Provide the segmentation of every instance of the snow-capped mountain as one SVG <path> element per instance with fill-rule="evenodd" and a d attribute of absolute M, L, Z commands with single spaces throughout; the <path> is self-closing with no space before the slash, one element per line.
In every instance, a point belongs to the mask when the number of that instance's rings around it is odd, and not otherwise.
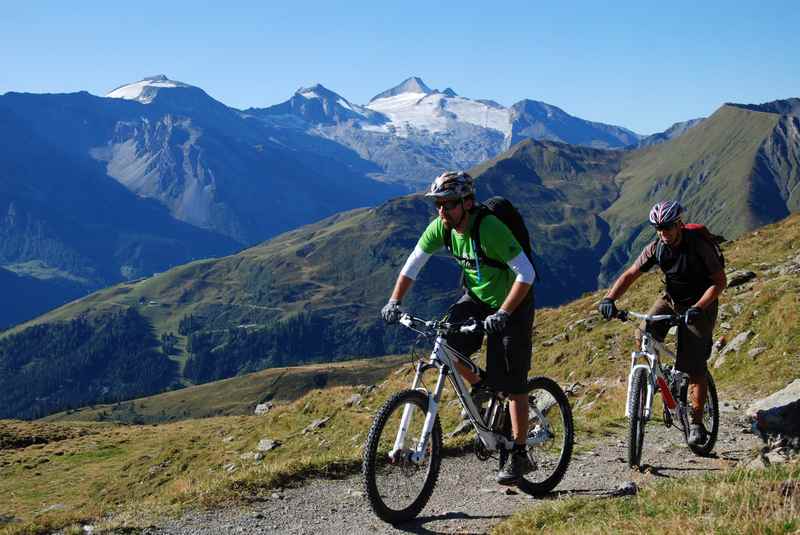
<path fill-rule="evenodd" d="M 412 190 L 427 185 L 431 178 L 446 168 L 467 169 L 482 161 L 492 158 L 522 139 L 534 138 L 602 148 L 621 148 L 637 143 L 641 136 L 624 128 L 584 120 L 570 115 L 555 106 L 540 102 L 525 100 L 509 108 L 490 100 L 467 98 L 459 95 L 450 87 L 442 91 L 429 87 L 420 77 L 410 77 L 399 84 L 376 95 L 365 105 L 358 105 L 319 84 L 309 88 L 300 88 L 287 102 L 267 108 L 246 110 L 246 114 L 256 117 L 274 127 L 298 129 L 341 144 L 355 151 L 361 158 L 375 163 L 379 169 L 371 175 L 380 180 L 400 183 Z"/>
<path fill-rule="evenodd" d="M 154 76 L 145 78 L 139 81 L 118 87 L 107 94 L 106 97 L 111 98 L 118 98 L 128 100 L 134 100 L 144 104 L 150 104 L 158 94 L 160 90 L 167 88 L 193 88 L 194 86 L 181 82 L 168 79 L 164 74 Z"/>
<path fill-rule="evenodd" d="M 433 133 L 440 133 L 453 129 L 453 124 L 459 122 L 495 130 L 507 136 L 510 131 L 510 114 L 508 109 L 496 104 L 473 100 L 459 96 L 450 88 L 444 91 L 432 90 L 418 78 L 409 78 L 398 86 L 377 95 L 366 105 L 368 109 L 381 113 L 390 119 L 387 123 L 380 125 L 380 131 L 393 131 L 396 135 L 407 137 L 417 131 L 425 131 Z"/>
<path fill-rule="evenodd" d="M 293 118 L 300 118 L 309 123 L 330 125 L 351 121 L 367 124 L 381 124 L 386 122 L 387 118 L 381 114 L 365 107 L 353 104 L 341 96 L 319 84 L 310 87 L 298 89 L 294 95 L 286 102 L 264 109 L 262 117 L 271 116 L 287 124 L 292 124 Z"/>

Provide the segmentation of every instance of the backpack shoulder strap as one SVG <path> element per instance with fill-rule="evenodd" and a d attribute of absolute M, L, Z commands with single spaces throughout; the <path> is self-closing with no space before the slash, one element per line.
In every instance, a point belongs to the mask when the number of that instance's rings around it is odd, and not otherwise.
<path fill-rule="evenodd" d="M 451 256 L 453 255 L 452 236 L 452 231 L 450 228 L 444 227 L 443 230 L 444 233 L 443 236 L 444 245 L 446 249 Z"/>
<path fill-rule="evenodd" d="M 655 257 L 656 262 L 660 267 L 665 245 L 664 242 L 657 238 L 656 242 Z"/>
<path fill-rule="evenodd" d="M 483 250 L 481 243 L 480 232 L 481 224 L 484 218 L 492 212 L 487 206 L 480 204 L 477 212 L 472 234 L 476 255 L 481 263 L 500 269 L 509 269 L 506 263 L 488 257 Z"/>

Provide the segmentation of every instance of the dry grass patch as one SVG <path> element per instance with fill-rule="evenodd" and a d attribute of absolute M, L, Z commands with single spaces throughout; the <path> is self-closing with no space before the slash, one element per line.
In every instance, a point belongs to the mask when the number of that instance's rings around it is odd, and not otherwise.
<path fill-rule="evenodd" d="M 537 509 L 517 514 L 495 527 L 492 533 L 496 535 L 527 533 L 573 534 L 578 533 L 649 533 L 790 534 L 800 532 L 800 489 L 797 484 L 800 473 L 800 465 L 796 463 L 789 465 L 775 466 L 763 471 L 734 470 L 722 475 L 709 475 L 699 478 L 663 481 L 643 489 L 636 496 L 624 498 L 576 498 L 542 503 Z"/>

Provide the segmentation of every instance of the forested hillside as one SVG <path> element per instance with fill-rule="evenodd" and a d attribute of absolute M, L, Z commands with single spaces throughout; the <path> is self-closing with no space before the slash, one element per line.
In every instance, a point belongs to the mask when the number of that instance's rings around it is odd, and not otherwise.
<path fill-rule="evenodd" d="M 150 322 L 133 308 L 90 319 L 81 317 L 68 321 L 32 327 L 18 334 L 0 339 L 0 418 L 37 418 L 53 412 L 100 402 L 110 402 L 154 393 L 172 385 L 176 379 L 177 365 L 160 351 Z"/>

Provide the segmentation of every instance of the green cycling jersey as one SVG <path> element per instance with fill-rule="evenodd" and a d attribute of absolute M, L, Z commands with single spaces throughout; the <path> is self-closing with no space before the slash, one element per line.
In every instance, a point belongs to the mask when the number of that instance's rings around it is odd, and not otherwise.
<path fill-rule="evenodd" d="M 463 269 L 465 286 L 481 301 L 493 309 L 497 309 L 502 305 L 514 282 L 516 275 L 511 269 L 503 269 L 481 264 L 477 257 L 472 237 L 475 218 L 471 216 L 469 227 L 465 233 L 461 234 L 455 230 L 451 233 L 452 237 L 453 254 Z M 507 226 L 494 215 L 489 214 L 482 219 L 480 231 L 481 247 L 488 257 L 505 263 L 521 254 L 524 251 Z M 440 218 L 436 218 L 428 226 L 419 239 L 418 245 L 426 254 L 434 254 L 444 247 L 444 226 Z"/>

